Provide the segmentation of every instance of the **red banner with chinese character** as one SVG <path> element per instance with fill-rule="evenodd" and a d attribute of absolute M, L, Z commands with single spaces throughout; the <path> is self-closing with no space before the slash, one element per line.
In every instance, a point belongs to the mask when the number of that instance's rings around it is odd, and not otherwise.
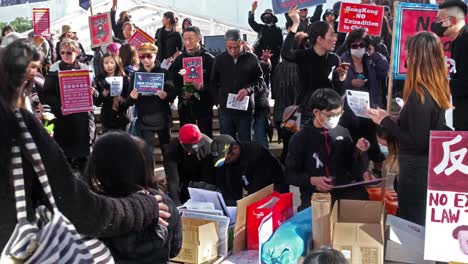
<path fill-rule="evenodd" d="M 428 185 L 426 215 L 425 259 L 437 261 L 452 261 L 465 262 L 468 258 L 468 157 L 467 155 L 468 149 L 468 132 L 442 131 L 431 131 L 430 142 L 430 148 L 428 172 Z M 414 175 L 414 177 L 419 177 L 422 175 Z"/>
<path fill-rule="evenodd" d="M 62 106 L 62 111 L 63 115 L 67 115 L 75 113 L 85 112 L 92 111 L 93 107 L 93 103 L 90 88 L 90 76 L 88 70 L 73 70 L 71 71 L 60 71 L 58 75 L 60 87 L 61 102 Z"/>
<path fill-rule="evenodd" d="M 34 8 L 32 9 L 33 17 L 33 28 L 34 36 L 50 36 L 50 9 L 48 8 Z"/>
<path fill-rule="evenodd" d="M 90 32 L 91 46 L 92 48 L 101 46 L 109 44 L 113 42 L 112 35 L 112 29 L 110 17 L 110 13 L 105 13 L 96 15 L 89 17 L 89 24 Z"/>
<path fill-rule="evenodd" d="M 148 34 L 139 28 L 137 28 L 136 32 L 132 35 L 128 41 L 129 44 L 134 46 L 137 48 L 143 43 L 155 43 L 155 39 L 153 38 Z"/>
<path fill-rule="evenodd" d="M 338 28 L 338 32 L 342 32 L 347 33 L 360 28 L 367 28 L 368 32 L 368 35 L 376 36 L 380 36 L 382 27 L 384 11 L 384 7 L 376 5 L 367 5 L 351 3 L 342 3 L 340 11 Z"/>

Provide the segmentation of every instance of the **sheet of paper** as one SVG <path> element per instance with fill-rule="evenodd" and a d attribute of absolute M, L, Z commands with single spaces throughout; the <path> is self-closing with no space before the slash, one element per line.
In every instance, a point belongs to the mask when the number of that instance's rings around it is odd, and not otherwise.
<path fill-rule="evenodd" d="M 348 184 L 342 185 L 333 186 L 332 188 L 335 189 L 340 189 L 350 187 L 361 185 L 377 183 L 387 179 L 388 178 L 379 178 L 374 180 L 368 181 L 364 181 L 356 182 Z"/>
<path fill-rule="evenodd" d="M 218 222 L 218 235 L 219 239 L 218 248 L 218 255 L 221 256 L 227 256 L 228 254 L 228 234 L 229 222 L 229 218 L 225 216 L 219 216 L 208 214 L 199 213 L 191 212 L 182 212 L 182 216 L 184 217 L 202 219 L 214 221 Z"/>
<path fill-rule="evenodd" d="M 223 197 L 221 193 L 214 191 L 205 190 L 196 188 L 191 188 L 189 187 L 188 189 L 191 200 L 201 202 L 210 202 L 214 204 L 214 206 L 215 210 L 219 210 L 223 212 L 224 214 L 230 218 L 233 223 L 235 222 L 235 217 L 237 216 L 231 216 L 229 211 L 226 205 Z"/>
<path fill-rule="evenodd" d="M 184 205 L 187 209 L 196 210 L 215 210 L 214 204 L 211 202 L 202 202 L 189 199 Z"/>
<path fill-rule="evenodd" d="M 110 87 L 110 96 L 120 96 L 123 88 L 123 77 L 121 76 L 117 76 L 113 77 L 107 77 L 106 80 L 109 83 Z"/>
<path fill-rule="evenodd" d="M 369 93 L 360 91 L 347 90 L 346 93 L 347 101 L 349 106 L 356 116 L 367 118 L 368 118 L 367 114 L 367 109 L 370 108 L 370 102 Z"/>
<path fill-rule="evenodd" d="M 229 93 L 228 96 L 227 103 L 226 107 L 229 109 L 233 109 L 238 110 L 247 111 L 249 103 L 249 96 L 244 97 L 244 99 L 240 101 L 236 99 L 237 95 L 235 94 Z"/>
<path fill-rule="evenodd" d="M 167 70 L 171 65 L 172 64 L 168 59 L 164 59 L 162 62 L 160 67 Z"/>

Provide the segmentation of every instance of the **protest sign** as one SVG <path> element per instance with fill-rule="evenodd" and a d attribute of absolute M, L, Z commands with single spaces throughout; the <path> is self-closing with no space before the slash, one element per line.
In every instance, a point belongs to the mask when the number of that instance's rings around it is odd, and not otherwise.
<path fill-rule="evenodd" d="M 376 5 L 367 5 L 351 3 L 347 3 L 343 2 L 341 5 L 338 27 L 338 32 L 348 33 L 356 29 L 362 28 L 366 28 L 368 31 L 368 35 L 376 36 L 380 36 L 381 34 L 384 12 L 384 7 Z"/>
<path fill-rule="evenodd" d="M 34 36 L 50 36 L 50 9 L 48 8 L 34 8 L 32 9 L 33 17 L 33 28 Z"/>
<path fill-rule="evenodd" d="M 368 118 L 367 111 L 370 107 L 370 99 L 369 92 L 360 91 L 348 90 L 347 89 L 346 96 L 347 102 L 349 106 L 356 116 L 367 118 Z"/>
<path fill-rule="evenodd" d="M 428 183 L 426 217 L 426 230 L 424 259 L 438 261 L 453 261 L 466 262 L 468 258 L 468 156 L 466 156 L 468 149 L 468 132 L 442 131 L 431 131 L 428 173 Z"/>
<path fill-rule="evenodd" d="M 203 85 L 203 64 L 202 57 L 198 56 L 199 57 L 189 57 L 183 58 L 183 69 L 187 72 L 184 76 L 184 84 L 189 83 L 196 83 L 202 85 Z"/>
<path fill-rule="evenodd" d="M 300 9 L 305 8 L 326 3 L 326 0 L 272 0 L 272 4 L 273 10 L 275 14 L 288 13 L 289 9 L 293 6 L 297 5 L 299 10 Z"/>
<path fill-rule="evenodd" d="M 154 94 L 159 90 L 163 90 L 164 84 L 164 74 L 162 73 L 151 73 L 135 72 L 134 87 L 140 94 Z"/>
<path fill-rule="evenodd" d="M 62 106 L 62 111 L 63 115 L 66 115 L 76 113 L 92 111 L 93 109 L 93 103 L 91 94 L 90 89 L 90 81 L 89 70 L 73 70 L 71 71 L 60 71 L 58 75 L 60 87 L 61 102 Z"/>
<path fill-rule="evenodd" d="M 122 92 L 123 88 L 123 77 L 121 76 L 115 76 L 113 77 L 107 77 L 106 80 L 109 83 L 110 87 L 110 96 L 120 96 Z"/>
<path fill-rule="evenodd" d="M 112 29 L 110 17 L 110 13 L 103 13 L 98 15 L 90 16 L 89 19 L 90 36 L 91 42 L 91 47 L 93 48 L 112 43 L 113 42 L 112 35 Z"/>
<path fill-rule="evenodd" d="M 155 43 L 155 39 L 153 38 L 148 34 L 139 28 L 137 28 L 136 32 L 128 39 L 128 43 L 131 45 L 135 46 L 137 48 L 143 43 Z"/>
<path fill-rule="evenodd" d="M 419 32 L 424 31 L 431 31 L 431 25 L 435 22 L 438 11 L 438 6 L 436 5 L 406 3 L 398 3 L 395 17 L 393 51 L 393 58 L 392 74 L 394 79 L 405 79 L 407 70 L 405 64 L 407 53 L 405 46 L 409 38 Z M 455 71 L 455 61 L 451 59 L 450 52 L 452 40 L 446 37 L 442 37 L 441 40 L 446 57 L 446 61 L 449 74 L 450 73 Z"/>

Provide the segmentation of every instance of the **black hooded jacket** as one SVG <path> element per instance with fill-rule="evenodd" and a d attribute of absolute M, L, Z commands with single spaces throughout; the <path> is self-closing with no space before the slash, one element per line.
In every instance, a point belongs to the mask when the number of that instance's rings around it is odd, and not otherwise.
<path fill-rule="evenodd" d="M 210 78 L 212 67 L 214 60 L 214 56 L 202 47 L 197 53 L 189 54 L 185 49 L 182 54 L 175 59 L 169 70 L 174 77 L 174 84 L 177 91 L 177 95 L 179 96 L 179 102 L 181 102 L 183 93 L 183 77 L 177 73 L 183 68 L 183 59 L 189 57 L 197 57 L 201 56 L 203 63 L 203 89 L 199 91 L 200 99 L 199 101 L 192 96 L 193 107 L 193 111 L 196 116 L 212 116 L 213 106 L 213 97 L 211 93 Z"/>

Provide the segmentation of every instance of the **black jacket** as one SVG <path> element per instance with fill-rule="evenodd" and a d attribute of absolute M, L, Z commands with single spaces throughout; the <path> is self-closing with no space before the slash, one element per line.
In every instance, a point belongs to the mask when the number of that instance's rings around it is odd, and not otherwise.
<path fill-rule="evenodd" d="M 241 185 L 236 187 L 234 179 L 229 179 L 229 181 L 217 178 L 217 185 L 221 190 L 228 189 L 233 193 L 237 190 L 242 190 L 243 186 L 247 191 L 249 195 L 273 183 L 284 183 L 284 171 L 280 162 L 269 150 L 257 143 L 251 142 L 240 142 L 240 151 L 241 149 L 239 160 L 234 164 L 225 164 L 225 170 L 229 172 L 229 177 L 237 177 L 237 184 Z M 238 195 L 242 198 L 242 192 Z"/>
<path fill-rule="evenodd" d="M 362 180 L 362 174 L 364 170 L 359 159 L 355 155 L 355 147 L 349 132 L 346 128 L 339 126 L 331 130 L 320 128 L 316 128 L 313 124 L 309 123 L 301 130 L 292 136 L 290 143 L 288 154 L 286 160 L 286 183 L 300 187 L 302 203 L 310 204 L 310 195 L 317 190 L 310 183 L 310 177 L 316 177 L 325 176 L 334 177 L 334 184 L 339 185 L 348 184 L 353 182 Z M 354 197 L 343 197 L 342 192 L 336 190 L 331 192 L 334 197 L 349 198 Z"/>
<path fill-rule="evenodd" d="M 310 25 L 315 22 L 320 21 L 323 8 L 323 5 L 317 5 L 315 9 L 314 13 L 312 17 L 308 17 L 304 20 L 300 20 L 300 23 L 297 32 L 303 32 L 308 33 Z M 291 19 L 288 14 L 289 13 L 284 13 L 285 17 L 288 23 L 292 24 L 293 23 Z"/>
<path fill-rule="evenodd" d="M 177 205 L 179 205 L 187 201 L 189 197 L 187 189 L 190 181 L 214 184 L 215 174 L 215 168 L 213 162 L 213 158 L 211 154 L 211 139 L 204 135 L 203 134 L 205 145 L 200 146 L 200 152 L 196 155 L 188 155 L 179 142 L 178 138 L 174 138 L 166 147 L 166 155 L 164 159 L 164 165 L 168 183 L 169 195 Z"/>
<path fill-rule="evenodd" d="M 182 245 L 182 228 L 180 216 L 176 206 L 172 200 L 167 195 L 163 195 L 163 202 L 169 207 L 170 217 L 167 221 L 169 225 L 167 228 L 162 226 L 155 222 L 145 229 L 139 232 L 133 232 L 120 236 L 104 239 L 103 241 L 111 252 L 116 264 L 141 264 L 166 263 L 172 258 L 177 257 Z M 152 195 L 161 194 L 153 190 L 149 190 Z"/>
<path fill-rule="evenodd" d="M 342 91 L 343 82 L 339 81 L 339 74 L 335 71 L 332 76 L 332 81 L 330 81 L 328 77 L 331 72 L 333 67 L 339 66 L 340 60 L 336 54 L 330 52 L 323 56 L 318 56 L 312 48 L 304 50 L 302 49 L 294 49 L 294 39 L 295 33 L 290 32 L 285 39 L 281 53 L 282 57 L 287 60 L 299 64 L 301 84 L 302 89 L 299 93 L 299 98 L 298 102 L 302 105 L 307 105 L 308 102 L 313 92 L 320 88 L 332 88 L 342 95 L 344 91 Z"/>
<path fill-rule="evenodd" d="M 161 68 L 157 61 L 154 68 L 149 72 L 154 73 L 162 73 L 165 75 L 164 82 L 164 91 L 168 94 L 164 101 L 155 95 L 145 95 L 139 94 L 137 100 L 132 100 L 132 105 L 135 104 L 137 111 L 141 129 L 160 130 L 170 127 L 172 124 L 170 103 L 172 103 L 176 96 L 176 89 L 175 91 L 172 75 L 166 70 Z M 134 73 L 131 77 L 130 86 L 130 91 L 133 90 L 135 77 Z M 142 65 L 137 72 L 147 72 Z"/>
<path fill-rule="evenodd" d="M 182 51 L 183 44 L 182 37 L 180 33 L 174 30 L 170 31 L 165 31 L 165 27 L 160 27 L 157 31 L 155 35 L 155 39 L 156 39 L 155 43 L 158 47 L 157 60 L 161 62 L 166 59 L 170 57 L 177 51 Z"/>
<path fill-rule="evenodd" d="M 108 198 L 91 192 L 85 183 L 75 177 L 61 149 L 49 135 L 34 115 L 25 110 L 22 110 L 23 117 L 42 158 L 52 191 L 59 210 L 72 222 L 80 233 L 94 237 L 105 237 L 116 236 L 131 232 L 137 232 L 158 221 L 158 205 L 154 197 L 140 194 L 133 194 L 124 199 Z M 0 180 L 0 207 L 3 215 L 0 219 L 0 248 L 4 247 L 12 232 L 17 222 L 13 187 L 11 178 L 7 175 L 1 175 Z M 34 208 L 40 205 L 49 205 L 36 175 L 31 164 L 23 154 L 23 164 L 28 218 L 31 222 L 34 218 Z M 10 127 L 18 126 L 16 124 L 5 124 Z"/>
<path fill-rule="evenodd" d="M 451 49 L 451 58 L 455 60 L 456 66 L 456 73 L 451 74 L 450 87 L 453 104 L 455 108 L 453 115 L 453 123 L 456 130 L 468 131 L 468 119 L 466 115 L 468 111 L 468 53 L 467 49 L 468 45 L 468 27 L 466 24 L 461 30 L 460 35 L 452 42 Z"/>
<path fill-rule="evenodd" d="M 255 20 L 254 14 L 249 10 L 248 22 L 250 26 L 254 31 L 258 33 L 257 40 L 254 45 L 255 53 L 259 59 L 262 55 L 262 51 L 266 49 L 270 50 L 273 55 L 271 59 L 273 65 L 275 65 L 279 62 L 281 47 L 283 43 L 283 37 L 281 28 L 275 24 L 271 25 L 263 24 L 258 24 Z"/>
<path fill-rule="evenodd" d="M 203 90 L 199 91 L 200 101 L 199 101 L 192 96 L 193 107 L 193 111 L 194 115 L 198 117 L 203 116 L 212 116 L 213 108 L 213 99 L 211 94 L 210 83 L 210 77 L 214 60 L 214 56 L 203 48 L 195 54 L 189 54 L 184 50 L 182 54 L 176 58 L 169 69 L 174 77 L 174 83 L 179 99 L 179 109 L 181 106 L 181 102 L 186 99 L 182 99 L 184 82 L 183 81 L 183 77 L 177 73 L 183 68 L 183 58 L 192 57 L 196 57 L 201 56 L 203 63 Z"/>
<path fill-rule="evenodd" d="M 415 92 L 411 93 L 400 113 L 398 122 L 396 122 L 390 117 L 385 118 L 380 125 L 389 131 L 393 135 L 399 138 L 399 155 L 429 156 L 429 148 L 430 130 L 446 130 L 445 111 L 438 107 L 436 103 L 430 95 L 427 89 L 423 89 L 425 98 L 424 103 L 421 102 Z"/>
<path fill-rule="evenodd" d="M 94 127 L 94 118 L 93 113 L 77 113 L 63 116 L 61 108 L 61 96 L 58 77 L 58 71 L 63 69 L 60 60 L 53 65 L 51 67 L 45 79 L 43 90 L 43 97 L 40 101 L 51 106 L 51 112 L 56 116 L 54 134 L 54 138 L 63 150 L 68 158 L 74 158 L 85 157 L 90 154 L 90 145 L 92 136 L 90 135 L 92 131 L 91 127 Z M 76 63 L 75 69 L 84 69 L 87 68 L 83 65 Z"/>
<path fill-rule="evenodd" d="M 101 113 L 100 119 L 102 124 L 107 128 L 114 129 L 125 129 L 125 127 L 129 122 L 129 120 L 126 113 L 129 107 L 132 103 L 131 98 L 129 98 L 130 91 L 129 86 L 129 82 L 128 77 L 123 77 L 123 87 L 121 96 L 124 101 L 120 102 L 118 112 L 112 109 L 114 97 L 111 97 L 110 94 L 106 97 L 102 95 L 104 90 L 110 91 L 110 87 L 109 83 L 105 80 L 106 76 L 100 74 L 94 78 L 94 84 L 99 94 L 96 98 L 95 96 L 94 104 L 98 106 L 102 104 Z"/>
<path fill-rule="evenodd" d="M 116 14 L 116 11 L 112 9 L 111 8 L 110 14 L 112 29 L 114 33 L 114 37 L 121 41 L 125 40 L 125 38 L 123 34 L 123 23 L 119 20 L 117 23 L 115 18 Z M 117 40 L 116 42 L 118 42 Z"/>
<path fill-rule="evenodd" d="M 251 113 L 253 109 L 253 99 L 251 95 L 255 92 L 258 92 L 264 90 L 266 85 L 263 79 L 263 75 L 259 61 L 256 55 L 248 52 L 242 51 L 236 64 L 233 59 L 226 51 L 216 55 L 214 63 L 211 78 L 211 83 L 210 87 L 215 100 L 215 104 L 219 104 L 219 109 L 239 114 L 244 113 L 244 111 L 230 109 L 226 109 L 227 99 L 229 93 L 237 94 L 242 89 L 247 89 L 250 97 L 249 109 L 246 112 Z"/>

